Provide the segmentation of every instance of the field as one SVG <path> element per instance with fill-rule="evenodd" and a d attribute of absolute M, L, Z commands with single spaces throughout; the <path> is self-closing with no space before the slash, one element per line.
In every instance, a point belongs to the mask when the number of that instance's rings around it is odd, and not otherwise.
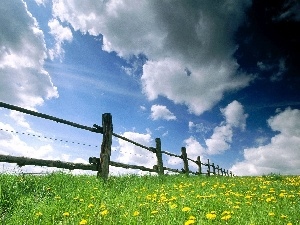
<path fill-rule="evenodd" d="M 216 177 L 171 175 L 161 176 L 133 176 L 111 177 L 106 183 L 93 176 L 77 176 L 60 173 L 54 173 L 47 175 L 16 175 L 0 174 L 0 223 L 5 224 L 56 224 L 135 224 L 240 224 L 247 225 L 278 224 L 293 225 L 300 224 L 300 176 L 289 176 L 271 175 L 259 177 Z"/>

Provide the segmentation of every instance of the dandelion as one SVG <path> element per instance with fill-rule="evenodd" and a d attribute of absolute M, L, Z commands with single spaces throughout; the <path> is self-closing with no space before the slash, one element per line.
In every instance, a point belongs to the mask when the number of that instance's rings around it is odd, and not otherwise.
<path fill-rule="evenodd" d="M 158 212 L 159 211 L 155 210 L 150 213 L 152 214 L 157 214 Z"/>
<path fill-rule="evenodd" d="M 70 216 L 70 213 L 69 212 L 65 212 L 64 211 L 63 216 L 68 217 Z"/>
<path fill-rule="evenodd" d="M 133 216 L 137 216 L 141 213 L 139 211 L 134 211 Z"/>
<path fill-rule="evenodd" d="M 194 216 L 190 216 L 189 218 L 185 223 L 185 225 L 188 225 L 196 223 L 196 218 Z"/>
<path fill-rule="evenodd" d="M 231 216 L 229 213 L 228 215 L 226 215 L 220 218 L 223 220 L 228 220 L 232 217 Z"/>
<path fill-rule="evenodd" d="M 93 208 L 95 206 L 93 204 L 89 204 L 88 207 L 89 208 Z"/>
<path fill-rule="evenodd" d="M 271 202 L 273 200 L 271 198 L 267 198 L 266 201 L 267 202 Z"/>
<path fill-rule="evenodd" d="M 108 209 L 104 210 L 101 212 L 100 213 L 101 216 L 104 216 L 108 214 L 108 210 L 106 210 Z"/>
<path fill-rule="evenodd" d="M 87 224 L 87 220 L 83 219 L 82 219 L 79 224 L 82 225 L 86 225 Z"/>
<path fill-rule="evenodd" d="M 286 215 L 281 214 L 281 218 L 284 219 L 288 218 L 287 217 Z"/>
<path fill-rule="evenodd" d="M 275 216 L 275 213 L 273 212 L 269 212 L 268 215 L 271 216 Z"/>
<path fill-rule="evenodd" d="M 182 208 L 183 213 L 184 212 L 187 212 L 191 210 L 191 208 L 187 207 L 186 207 Z"/>
<path fill-rule="evenodd" d="M 41 212 L 37 212 L 35 215 L 38 217 L 42 216 L 43 214 Z"/>
<path fill-rule="evenodd" d="M 224 211 L 222 214 L 222 215 L 221 219 L 226 221 L 230 219 L 232 216 L 230 214 L 232 213 L 228 211 Z"/>
<path fill-rule="evenodd" d="M 210 220 L 214 220 L 216 218 L 216 214 L 215 211 L 213 211 L 211 212 L 206 214 L 206 218 Z"/>
<path fill-rule="evenodd" d="M 188 225 L 193 224 L 197 221 L 194 220 L 187 220 L 184 224 L 184 225 Z"/>
<path fill-rule="evenodd" d="M 288 225 L 292 225 L 292 223 L 290 222 L 288 223 L 286 224 Z"/>
<path fill-rule="evenodd" d="M 172 204 L 171 203 L 170 208 L 173 209 L 177 208 L 177 205 L 176 204 Z"/>

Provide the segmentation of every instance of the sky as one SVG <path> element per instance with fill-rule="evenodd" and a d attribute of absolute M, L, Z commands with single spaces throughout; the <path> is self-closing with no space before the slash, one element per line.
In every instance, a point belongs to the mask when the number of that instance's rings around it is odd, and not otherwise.
<path fill-rule="evenodd" d="M 155 147 L 155 138 L 161 138 L 162 150 L 181 155 L 181 147 L 186 147 L 188 157 L 195 160 L 199 155 L 203 163 L 209 161 L 238 175 L 289 174 L 300 174 L 300 34 L 300 2 L 295 0 L 275 0 L 271 1 L 251 0 L 196 1 L 142 0 L 88 0 L 82 1 L 60 0 L 5 0 L 0 2 L 0 101 L 91 127 L 95 124 L 101 125 L 103 112 L 112 114 L 114 132 L 149 147 Z M 6 109 L 0 107 L 0 154 L 83 163 L 88 163 L 88 157 L 99 157 L 102 135 L 94 133 Z M 153 153 L 113 137 L 111 160 L 128 164 L 140 165 L 152 168 L 157 162 Z M 1 163 L 0 171 L 22 171 L 37 172 L 55 170 L 34 166 L 18 168 L 15 164 Z M 164 166 L 177 169 L 184 168 L 181 159 L 164 155 Z M 140 171 L 110 167 L 111 174 L 140 173 Z M 197 165 L 189 162 L 190 170 L 197 171 Z"/>

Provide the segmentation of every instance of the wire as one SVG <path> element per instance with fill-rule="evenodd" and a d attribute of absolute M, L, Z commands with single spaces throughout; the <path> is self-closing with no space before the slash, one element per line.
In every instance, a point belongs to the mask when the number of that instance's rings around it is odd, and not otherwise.
<path fill-rule="evenodd" d="M 98 145 L 94 145 L 83 143 L 72 141 L 65 140 L 58 138 L 47 137 L 45 136 L 33 134 L 22 132 L 15 131 L 11 130 L 7 130 L 7 129 L 0 128 L 1 131 L 11 132 L 12 133 L 25 135 L 34 137 L 39 138 L 49 139 L 49 140 L 62 142 L 76 144 L 85 146 L 98 148 L 99 147 Z"/>

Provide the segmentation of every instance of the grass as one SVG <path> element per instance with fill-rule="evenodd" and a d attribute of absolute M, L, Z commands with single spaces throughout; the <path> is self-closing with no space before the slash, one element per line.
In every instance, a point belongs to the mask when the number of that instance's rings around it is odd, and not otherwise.
<path fill-rule="evenodd" d="M 278 224 L 293 225 L 300 224 L 300 176 L 287 176 L 273 175 L 258 177 L 205 177 L 173 175 L 159 177 L 151 176 L 132 176 L 112 177 L 105 183 L 93 176 L 75 176 L 70 174 L 55 173 L 44 176 L 0 174 L 0 223 L 5 224 L 78 224 L 201 224 L 240 224 L 247 225 Z"/>

